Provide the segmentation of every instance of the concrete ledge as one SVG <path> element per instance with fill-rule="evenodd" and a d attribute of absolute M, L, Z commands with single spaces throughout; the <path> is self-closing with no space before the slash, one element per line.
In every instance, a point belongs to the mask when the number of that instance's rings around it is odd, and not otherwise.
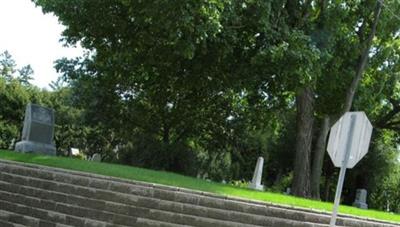
<path fill-rule="evenodd" d="M 54 177 L 62 178 L 62 174 L 73 175 L 70 179 L 72 183 L 85 185 L 97 188 L 106 188 L 111 190 L 120 191 L 127 193 L 132 193 L 132 186 L 147 188 L 152 190 L 155 195 L 161 198 L 172 198 L 177 201 L 189 203 L 195 201 L 200 205 L 213 207 L 212 203 L 200 204 L 198 201 L 205 198 L 209 200 L 213 198 L 219 201 L 225 201 L 233 202 L 230 208 L 245 206 L 248 209 L 255 210 L 264 208 L 274 209 L 273 214 L 277 215 L 281 212 L 293 212 L 298 213 L 300 220 L 309 215 L 318 217 L 324 220 L 331 214 L 326 212 L 288 206 L 233 197 L 223 196 L 210 193 L 187 189 L 156 184 L 122 179 L 94 174 L 62 169 L 43 166 L 32 164 L 21 163 L 12 161 L 0 160 L 0 164 L 29 168 L 33 170 L 42 170 L 41 177 L 50 179 Z M 389 222 L 367 218 L 362 218 L 349 215 L 340 215 L 341 218 L 344 224 L 365 223 L 365 226 L 398 226 L 398 223 Z"/>
<path fill-rule="evenodd" d="M 68 193 L 61 197 L 54 197 L 40 193 L 40 196 L 48 197 L 57 201 L 65 202 L 67 194 L 74 194 L 87 197 L 92 197 L 101 200 L 111 200 L 114 202 L 131 204 L 135 206 L 145 207 L 158 210 L 170 211 L 197 216 L 201 216 L 205 218 L 213 218 L 219 220 L 233 221 L 245 224 L 272 225 L 281 226 L 298 223 L 298 225 L 304 222 L 317 222 L 314 217 L 308 221 L 295 219 L 296 215 L 284 215 L 288 212 L 274 212 L 279 215 L 272 215 L 267 211 L 272 208 L 263 207 L 259 207 L 260 212 L 252 214 L 248 212 L 253 210 L 242 209 L 237 212 L 224 205 L 236 202 L 203 196 L 198 195 L 194 196 L 189 194 L 184 195 L 180 192 L 175 192 L 122 183 L 111 183 L 119 187 L 110 187 L 110 185 L 99 184 L 97 185 L 108 186 L 107 190 L 88 187 L 86 186 L 96 179 L 84 180 L 74 180 L 74 178 L 83 178 L 67 174 L 57 174 L 41 170 L 24 168 L 20 166 L 0 165 L 2 172 L 0 175 L 1 179 L 16 185 L 28 185 L 31 187 L 38 187 L 38 189 L 56 191 Z M 141 197 L 132 203 L 129 202 L 132 196 L 132 193 Z M 59 182 L 52 181 L 52 175 L 59 176 Z M 84 184 L 85 186 L 77 184 L 78 182 Z M 126 196 L 121 197 L 122 192 Z M 239 206 L 232 206 L 241 208 L 240 203 Z M 40 178 L 33 178 L 29 176 L 38 177 Z M 23 186 L 16 186 L 15 187 L 20 188 Z M 164 203 L 165 207 L 161 207 Z"/>
<path fill-rule="evenodd" d="M 46 144 L 32 141 L 24 140 L 22 141 L 20 141 L 15 144 L 15 151 L 19 152 L 28 153 L 33 153 L 49 155 L 55 156 L 56 154 L 56 148 L 54 144 Z"/>

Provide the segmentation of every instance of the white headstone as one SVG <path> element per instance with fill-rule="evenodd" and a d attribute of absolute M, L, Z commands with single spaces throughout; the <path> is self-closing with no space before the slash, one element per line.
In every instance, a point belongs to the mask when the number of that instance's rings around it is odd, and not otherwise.
<path fill-rule="evenodd" d="M 261 183 L 263 168 L 263 164 L 264 160 L 263 157 L 259 157 L 257 161 L 257 162 L 253 176 L 253 178 L 249 186 L 249 188 L 257 190 L 264 190 L 264 186 Z"/>
<path fill-rule="evenodd" d="M 363 209 L 368 209 L 368 206 L 366 202 L 367 200 L 367 190 L 365 189 L 357 189 L 356 194 L 356 196 L 355 200 L 353 204 L 353 206 Z"/>
<path fill-rule="evenodd" d="M 23 128 L 22 135 L 22 140 L 16 143 L 15 148 L 16 151 L 24 152 L 43 153 L 41 154 L 56 155 L 56 149 L 53 141 L 54 133 L 54 124 L 55 120 L 54 115 L 54 110 L 49 108 L 44 107 L 34 104 L 28 104 L 26 108 Z"/>
<path fill-rule="evenodd" d="M 15 145 L 15 139 L 14 137 L 11 141 L 11 142 L 8 149 L 11 150 L 13 150 Z"/>
<path fill-rule="evenodd" d="M 71 150 L 71 155 L 75 156 L 79 155 L 80 152 L 78 148 L 70 148 Z"/>
<path fill-rule="evenodd" d="M 96 154 L 93 154 L 90 160 L 93 161 L 97 162 L 101 162 L 101 155 L 98 153 L 94 153 Z"/>

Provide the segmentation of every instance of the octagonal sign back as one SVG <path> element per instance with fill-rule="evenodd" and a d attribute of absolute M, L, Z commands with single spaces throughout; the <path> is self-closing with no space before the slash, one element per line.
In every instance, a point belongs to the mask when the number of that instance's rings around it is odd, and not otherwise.
<path fill-rule="evenodd" d="M 369 144 L 372 132 L 372 126 L 365 113 L 363 112 L 346 112 L 332 127 L 330 133 L 327 150 L 330 157 L 336 167 L 342 167 L 342 163 L 344 159 L 346 151 L 347 140 L 349 139 L 350 133 L 351 117 L 355 118 L 352 141 L 349 141 L 350 153 L 348 163 L 346 168 L 353 168 L 365 155 L 368 152 Z"/>

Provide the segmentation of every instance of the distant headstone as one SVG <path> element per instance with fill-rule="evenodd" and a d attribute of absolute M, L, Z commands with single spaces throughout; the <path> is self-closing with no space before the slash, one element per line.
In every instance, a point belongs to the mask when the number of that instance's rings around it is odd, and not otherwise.
<path fill-rule="evenodd" d="M 284 193 L 284 194 L 289 195 L 291 194 L 291 188 L 289 187 L 287 187 L 285 192 Z"/>
<path fill-rule="evenodd" d="M 263 165 L 264 159 L 261 157 L 259 157 L 257 162 L 253 176 L 253 178 L 249 186 L 249 188 L 257 190 L 264 190 L 264 186 L 262 185 L 261 184 L 262 175 L 263 169 Z"/>
<path fill-rule="evenodd" d="M 98 153 L 94 153 L 96 154 L 93 154 L 90 160 L 93 161 L 97 162 L 101 162 L 101 155 Z"/>
<path fill-rule="evenodd" d="M 353 204 L 353 206 L 363 209 L 368 209 L 368 206 L 366 202 L 367 200 L 367 190 L 365 189 L 357 189 L 356 194 L 356 196 L 355 200 Z"/>
<path fill-rule="evenodd" d="M 70 148 L 71 150 L 71 154 L 72 156 L 76 156 L 79 155 L 80 152 L 78 148 Z"/>
<path fill-rule="evenodd" d="M 11 142 L 8 148 L 9 150 L 13 150 L 15 145 L 15 139 L 14 137 L 11 141 Z"/>
<path fill-rule="evenodd" d="M 22 140 L 16 143 L 15 148 L 16 151 L 25 152 L 38 153 L 50 155 L 56 155 L 56 150 L 55 146 L 53 142 L 54 132 L 54 110 L 49 108 L 44 107 L 34 104 L 28 104 L 26 108 L 23 128 L 22 135 Z"/>

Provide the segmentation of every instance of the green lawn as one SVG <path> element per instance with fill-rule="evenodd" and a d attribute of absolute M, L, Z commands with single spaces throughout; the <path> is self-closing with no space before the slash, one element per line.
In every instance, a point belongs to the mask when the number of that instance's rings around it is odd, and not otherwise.
<path fill-rule="evenodd" d="M 192 189 L 224 195 L 256 200 L 279 204 L 288 205 L 297 207 L 308 208 L 330 212 L 332 209 L 332 204 L 330 203 L 304 199 L 277 193 L 265 192 L 261 192 L 208 181 L 198 179 L 177 174 L 162 171 L 158 171 L 122 165 L 101 163 L 68 158 L 17 153 L 8 151 L 0 150 L 0 159 L 10 160 L 28 163 L 31 163 L 61 168 L 75 170 L 122 178 L 155 183 Z M 400 222 L 400 215 L 378 211 L 370 210 L 364 210 L 347 206 L 340 206 L 339 213 L 391 221 L 394 222 Z"/>

